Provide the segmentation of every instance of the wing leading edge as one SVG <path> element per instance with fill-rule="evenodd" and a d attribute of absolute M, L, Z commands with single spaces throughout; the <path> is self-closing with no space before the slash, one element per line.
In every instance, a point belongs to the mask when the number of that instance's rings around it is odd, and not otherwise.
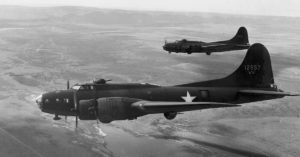
<path fill-rule="evenodd" d="M 147 113 L 157 113 L 176 112 L 181 112 L 185 111 L 198 110 L 214 108 L 233 107 L 237 107 L 241 105 L 239 105 L 226 103 L 210 102 L 168 102 L 150 101 L 139 101 L 132 104 L 132 107 L 139 109 Z"/>

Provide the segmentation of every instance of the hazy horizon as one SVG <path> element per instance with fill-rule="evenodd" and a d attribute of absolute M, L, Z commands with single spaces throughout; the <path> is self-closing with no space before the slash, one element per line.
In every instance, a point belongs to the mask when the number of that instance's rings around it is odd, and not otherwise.
<path fill-rule="evenodd" d="M 69 5 L 62 5 L 44 6 L 39 6 L 21 5 L 1 5 L 0 3 L 0 7 L 15 7 L 34 8 L 47 8 L 66 7 L 73 7 L 86 8 L 90 8 L 102 10 L 109 10 L 114 11 L 112 10 L 120 11 L 145 12 L 151 12 L 172 13 L 176 14 L 176 13 L 185 15 L 196 14 L 214 14 L 238 16 L 254 16 L 261 17 L 278 17 L 295 18 L 300 18 L 300 15 L 298 16 L 277 15 L 273 15 L 255 14 L 246 14 L 228 13 L 215 12 L 203 11 L 177 11 L 159 10 L 143 10 L 135 9 L 117 8 L 108 8 L 91 6 L 87 6 Z"/>
<path fill-rule="evenodd" d="M 16 0 L 14 1 L 4 0 L 0 2 L 0 5 L 22 6 L 35 7 L 45 7 L 68 6 L 74 6 L 91 7 L 103 9 L 131 10 L 144 11 L 155 11 L 178 12 L 200 12 L 228 14 L 249 15 L 277 16 L 300 17 L 300 10 L 298 10 L 300 5 L 300 1 L 292 0 L 283 1 L 279 0 L 251 0 L 253 1 L 245 0 L 222 0 L 224 1 L 212 0 L 208 1 L 202 0 L 184 0 L 186 1 L 178 0 L 149 1 L 147 0 L 91 0 L 87 2 L 79 0 L 70 1 L 66 0 L 53 0 L 51 1 L 47 0 L 43 1 L 33 0 Z"/>

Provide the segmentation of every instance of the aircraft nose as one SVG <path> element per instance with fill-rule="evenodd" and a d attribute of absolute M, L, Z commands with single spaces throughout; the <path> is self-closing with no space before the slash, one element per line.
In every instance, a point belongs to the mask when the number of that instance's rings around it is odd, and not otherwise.
<path fill-rule="evenodd" d="M 168 43 L 164 45 L 163 48 L 164 50 L 168 51 L 170 46 Z"/>
<path fill-rule="evenodd" d="M 35 100 L 40 109 L 42 109 L 43 105 L 42 98 L 43 100 L 43 94 L 40 94 L 42 95 L 37 96 Z"/>

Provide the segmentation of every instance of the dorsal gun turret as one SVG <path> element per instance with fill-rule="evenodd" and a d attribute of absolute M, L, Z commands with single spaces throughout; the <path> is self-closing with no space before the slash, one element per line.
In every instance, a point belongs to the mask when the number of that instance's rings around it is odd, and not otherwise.
<path fill-rule="evenodd" d="M 111 81 L 111 79 L 107 79 L 99 78 L 101 79 L 94 80 L 93 83 L 96 84 L 105 84 L 110 81 Z"/>

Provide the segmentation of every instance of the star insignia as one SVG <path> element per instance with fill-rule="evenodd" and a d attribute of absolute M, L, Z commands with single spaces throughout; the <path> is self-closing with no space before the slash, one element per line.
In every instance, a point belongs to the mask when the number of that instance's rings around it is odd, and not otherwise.
<path fill-rule="evenodd" d="M 197 97 L 195 96 L 191 96 L 189 92 L 187 90 L 187 95 L 185 96 L 180 97 L 186 101 L 184 102 L 193 102 L 193 100 Z"/>

